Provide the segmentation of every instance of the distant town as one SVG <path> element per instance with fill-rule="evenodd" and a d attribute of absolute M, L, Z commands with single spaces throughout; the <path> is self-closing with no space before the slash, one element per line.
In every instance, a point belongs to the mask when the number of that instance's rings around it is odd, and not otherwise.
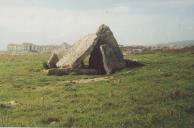
<path fill-rule="evenodd" d="M 21 44 L 9 44 L 7 47 L 7 51 L 10 53 L 31 53 L 29 52 L 36 53 L 57 53 L 67 49 L 72 46 L 66 43 L 62 43 L 61 45 L 36 45 L 32 43 L 23 43 Z"/>
<path fill-rule="evenodd" d="M 38 45 L 31 43 L 25 42 L 20 44 L 18 43 L 13 44 L 8 44 L 7 47 L 7 51 L 5 52 L 0 52 L 2 55 L 2 53 L 17 54 L 38 53 L 57 53 L 57 54 L 66 52 L 68 49 L 72 47 L 73 46 L 67 43 L 62 43 L 59 45 Z M 188 47 L 193 47 L 194 45 L 194 41 L 192 40 L 187 40 L 185 41 L 181 41 L 166 43 L 151 45 L 147 46 L 139 45 L 133 45 L 129 46 L 119 45 L 121 49 L 122 50 L 124 55 L 135 53 L 140 53 L 148 51 L 166 50 L 180 49 Z"/>

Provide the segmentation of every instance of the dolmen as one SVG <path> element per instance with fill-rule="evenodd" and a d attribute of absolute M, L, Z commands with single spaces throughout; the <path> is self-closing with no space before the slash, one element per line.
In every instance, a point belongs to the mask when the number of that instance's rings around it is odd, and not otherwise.
<path fill-rule="evenodd" d="M 117 42 L 112 32 L 109 27 L 103 24 L 99 28 L 97 32 L 93 34 L 89 34 L 84 37 L 80 40 L 75 43 L 61 59 L 58 59 L 58 57 L 56 54 L 52 54 L 48 62 L 48 67 L 50 68 L 46 71 L 48 75 L 66 75 L 72 72 L 76 72 L 80 74 L 110 74 L 129 66 L 136 65 L 136 66 L 140 66 L 143 64 L 129 60 L 125 60 Z M 87 57 L 89 57 L 88 64 L 86 65 L 85 66 L 84 62 Z"/>

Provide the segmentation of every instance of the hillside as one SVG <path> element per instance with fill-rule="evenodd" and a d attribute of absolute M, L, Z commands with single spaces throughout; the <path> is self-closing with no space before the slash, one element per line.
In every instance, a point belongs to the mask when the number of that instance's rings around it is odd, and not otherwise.
<path fill-rule="evenodd" d="M 165 47 L 173 48 L 178 49 L 188 47 L 194 46 L 194 40 L 187 40 L 183 41 L 179 41 L 166 43 L 153 45 L 156 47 L 162 48 Z"/>
<path fill-rule="evenodd" d="M 88 127 L 93 128 L 106 127 L 117 128 L 121 127 L 140 128 L 193 128 L 194 124 L 194 51 L 188 51 L 182 52 L 163 52 L 136 54 L 132 54 L 124 57 L 131 59 L 137 60 L 145 64 L 145 67 L 137 68 L 125 69 L 116 73 L 111 75 L 93 76 L 71 74 L 66 76 L 46 76 L 42 70 L 42 62 L 48 59 L 49 55 L 44 54 L 39 56 L 37 55 L 22 55 L 18 56 L 4 55 L 0 55 L 0 126 L 29 126 L 36 127 L 41 126 L 58 127 Z"/>

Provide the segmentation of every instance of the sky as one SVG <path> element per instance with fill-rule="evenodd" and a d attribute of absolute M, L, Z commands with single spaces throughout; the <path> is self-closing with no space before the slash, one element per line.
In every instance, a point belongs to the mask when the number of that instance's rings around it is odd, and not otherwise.
<path fill-rule="evenodd" d="M 6 50 L 7 44 L 12 43 L 32 42 L 33 43 L 42 45 L 51 44 L 58 44 L 65 42 L 72 44 L 88 33 L 95 33 L 101 24 L 105 24 L 110 27 L 119 43 L 125 45 L 145 45 L 157 43 L 170 42 L 182 40 L 194 40 L 194 0 L 0 0 L 0 50 Z"/>

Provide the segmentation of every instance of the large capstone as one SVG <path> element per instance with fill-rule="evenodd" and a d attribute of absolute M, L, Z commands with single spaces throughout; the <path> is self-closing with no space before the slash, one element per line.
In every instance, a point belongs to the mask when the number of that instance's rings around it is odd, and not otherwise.
<path fill-rule="evenodd" d="M 57 67 L 60 68 L 76 68 L 81 65 L 85 57 L 91 53 L 97 42 L 96 43 L 97 39 L 97 38 L 96 34 L 90 34 L 86 36 L 77 42 L 69 49 L 67 54 L 63 56 L 63 58 L 57 63 Z"/>

